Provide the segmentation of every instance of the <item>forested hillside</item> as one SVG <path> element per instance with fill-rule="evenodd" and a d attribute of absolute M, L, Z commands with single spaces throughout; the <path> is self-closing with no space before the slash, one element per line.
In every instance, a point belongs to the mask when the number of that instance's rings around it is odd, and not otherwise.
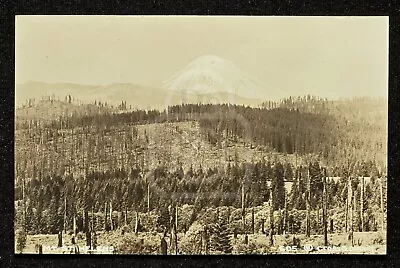
<path fill-rule="evenodd" d="M 191 227 L 203 222 L 208 208 L 213 208 L 220 229 L 242 233 L 254 233 L 255 224 L 269 227 L 273 234 L 323 232 L 320 215 L 324 214 L 325 220 L 332 219 L 332 227 L 339 232 L 351 230 L 373 231 L 384 227 L 385 195 L 386 182 L 383 178 L 386 173 L 387 114 L 383 100 L 359 99 L 333 102 L 310 97 L 285 99 L 280 103 L 266 103 L 263 107 L 257 108 L 236 105 L 186 104 L 171 106 L 164 110 L 128 110 L 123 101 L 119 107 L 110 107 L 98 102 L 83 106 L 74 106 L 68 98 L 64 101 L 45 100 L 38 104 L 31 104 L 16 112 L 15 151 L 15 192 L 17 224 L 21 224 L 29 234 L 56 233 L 61 230 L 83 231 L 88 238 L 94 230 L 115 230 L 131 224 L 135 231 L 160 232 L 173 226 L 169 219 L 175 214 L 168 207 L 173 205 L 178 212 L 190 206 L 190 210 L 175 227 L 185 234 Z M 228 209 L 228 223 L 219 222 L 219 207 Z M 317 212 L 316 222 L 312 222 L 310 212 Z M 333 215 L 342 215 L 333 220 Z M 43 106 L 48 113 L 43 114 Z M 220 236 L 217 241 L 225 241 Z M 364 177 L 372 178 L 365 182 Z"/>

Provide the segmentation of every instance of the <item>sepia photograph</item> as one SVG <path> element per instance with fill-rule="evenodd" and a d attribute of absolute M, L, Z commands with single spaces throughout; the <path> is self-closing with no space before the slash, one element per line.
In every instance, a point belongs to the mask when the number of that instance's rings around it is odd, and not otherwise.
<path fill-rule="evenodd" d="M 14 254 L 112 254 L 135 255 L 258 255 L 297 254 L 386 255 L 387 235 L 388 52 L 389 17 L 385 16 L 358 17 L 244 16 L 89 16 L 17 15 L 15 22 L 14 236 Z"/>

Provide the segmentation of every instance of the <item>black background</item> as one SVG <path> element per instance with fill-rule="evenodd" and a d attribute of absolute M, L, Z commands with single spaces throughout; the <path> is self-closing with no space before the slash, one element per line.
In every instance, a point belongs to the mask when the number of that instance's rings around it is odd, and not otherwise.
<path fill-rule="evenodd" d="M 70 1 L 12 1 L 0 0 L 0 63 L 1 67 L 0 78 L 0 218 L 0 267 L 20 267 L 24 266 L 43 267 L 55 266 L 78 267 L 115 267 L 119 266 L 136 267 L 140 266 L 151 267 L 190 267 L 194 266 L 231 267 L 307 267 L 314 266 L 323 267 L 327 266 L 342 267 L 354 266 L 361 267 L 400 267 L 399 254 L 400 239 L 399 234 L 400 230 L 398 177 L 399 173 L 399 117 L 396 112 L 399 112 L 399 41 L 399 20 L 400 4 L 395 1 L 293 1 L 235 1 L 231 0 L 217 1 L 142 1 Z M 13 154 L 14 124 L 15 30 L 15 15 L 71 15 L 69 14 L 106 15 L 253 15 L 264 15 L 351 16 L 389 16 L 389 128 L 388 151 L 388 221 L 387 256 L 315 255 L 310 256 L 300 255 L 248 256 L 151 256 L 136 255 L 123 256 L 53 255 L 14 255 L 14 235 L 13 226 L 14 204 L 13 200 L 14 194 L 14 159 Z"/>

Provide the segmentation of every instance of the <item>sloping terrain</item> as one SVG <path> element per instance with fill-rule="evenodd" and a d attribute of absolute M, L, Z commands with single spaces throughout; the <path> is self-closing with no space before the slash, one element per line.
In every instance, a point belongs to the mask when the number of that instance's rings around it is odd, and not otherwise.
<path fill-rule="evenodd" d="M 185 171 L 189 169 L 192 164 L 195 170 L 201 165 L 203 169 L 218 167 L 226 167 L 228 163 L 234 164 L 236 158 L 237 163 L 250 162 L 257 162 L 272 154 L 279 159 L 284 159 L 296 163 L 296 156 L 292 155 L 279 155 L 269 148 L 252 145 L 241 140 L 237 142 L 230 140 L 225 141 L 219 146 L 214 146 L 209 143 L 200 130 L 198 122 L 180 122 L 176 123 L 148 124 L 138 126 L 138 136 L 147 135 L 149 141 L 148 148 L 149 153 L 148 157 L 154 167 L 160 162 L 164 163 L 168 166 L 175 167 L 182 165 Z M 300 156 L 298 160 L 300 164 Z"/>
<path fill-rule="evenodd" d="M 243 97 L 230 92 L 224 92 L 222 91 L 214 93 L 206 92 L 190 92 L 183 90 L 172 91 L 164 89 L 141 86 L 133 84 L 114 84 L 102 86 L 92 85 L 64 84 L 63 83 L 51 84 L 36 82 L 23 83 L 16 86 L 15 101 L 16 107 L 20 108 L 24 105 L 25 107 L 29 106 L 29 99 L 34 99 L 37 104 L 41 100 L 50 98 L 54 100 L 66 101 L 70 95 L 73 102 L 80 104 L 93 104 L 94 102 L 106 104 L 109 106 L 116 106 L 121 104 L 121 102 L 126 102 L 128 109 L 164 109 L 168 106 L 184 103 L 222 103 L 241 104 L 253 106 L 257 106 L 261 104 L 264 99 L 250 98 Z"/>
<path fill-rule="evenodd" d="M 115 106 L 121 104 L 122 100 L 126 102 L 128 107 L 143 109 L 164 107 L 165 97 L 165 93 L 163 90 L 155 88 L 141 86 L 133 84 L 125 84 L 119 83 L 108 85 L 83 85 L 67 83 L 59 83 L 51 84 L 39 82 L 30 82 L 23 84 L 16 84 L 15 97 L 16 107 L 19 107 L 27 103 L 28 99 L 34 99 L 38 101 L 45 97 L 49 96 L 53 99 L 66 100 L 70 95 L 73 101 L 73 102 L 87 104 L 97 102 L 106 103 L 110 106 L 113 105 Z"/>
<path fill-rule="evenodd" d="M 95 114 L 109 112 L 115 112 L 118 110 L 116 108 L 100 106 L 96 104 L 84 104 L 70 103 L 66 101 L 52 100 L 42 100 L 30 106 L 16 108 L 15 112 L 15 116 L 17 123 L 26 120 L 53 120 L 57 119 L 61 116 L 70 116 L 74 114 L 79 115 L 88 114 Z"/>

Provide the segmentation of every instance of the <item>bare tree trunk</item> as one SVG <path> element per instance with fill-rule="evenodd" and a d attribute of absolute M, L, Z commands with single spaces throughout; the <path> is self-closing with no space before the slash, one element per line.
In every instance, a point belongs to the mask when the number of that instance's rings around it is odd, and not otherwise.
<path fill-rule="evenodd" d="M 273 242 L 274 228 L 274 205 L 272 189 L 271 187 L 270 194 L 270 209 L 269 218 L 270 222 L 269 239 L 269 245 L 272 246 L 273 246 Z"/>
<path fill-rule="evenodd" d="M 174 224 L 171 229 L 171 242 L 173 249 L 175 253 L 176 256 L 178 254 L 178 250 L 177 237 L 176 228 Z"/>
<path fill-rule="evenodd" d="M 85 209 L 84 216 L 85 226 L 86 242 L 86 246 L 88 246 L 90 250 L 91 248 L 91 238 L 90 227 L 89 218 L 89 214 L 88 210 Z"/>
<path fill-rule="evenodd" d="M 310 187 L 310 179 L 309 168 L 307 171 L 307 182 L 306 199 L 306 236 L 309 237 L 310 237 Z"/>
<path fill-rule="evenodd" d="M 23 220 L 22 225 L 24 230 L 26 231 L 26 203 L 25 186 L 25 177 L 24 175 L 22 182 L 22 191 L 23 207 L 23 217 L 22 222 Z"/>
<path fill-rule="evenodd" d="M 138 232 L 139 224 L 139 218 L 138 211 L 136 211 L 135 224 L 135 234 L 139 233 Z"/>
<path fill-rule="evenodd" d="M 91 228 L 92 232 L 93 232 L 95 228 L 94 215 L 94 206 L 92 206 L 91 215 Z"/>
<path fill-rule="evenodd" d="M 62 231 L 59 231 L 58 234 L 58 246 L 59 248 L 62 247 L 63 243 L 62 238 Z"/>
<path fill-rule="evenodd" d="M 323 181 L 323 223 L 324 241 L 324 245 L 327 246 L 328 246 L 328 242 L 327 227 L 327 197 L 326 180 L 326 174 L 324 174 Z"/>
<path fill-rule="evenodd" d="M 282 213 L 281 208 L 278 208 L 278 221 L 277 230 L 277 234 L 280 235 L 282 234 Z"/>
<path fill-rule="evenodd" d="M 126 227 L 127 223 L 127 216 L 128 212 L 127 211 L 127 207 L 125 203 L 125 207 L 124 220 L 124 224 Z"/>
<path fill-rule="evenodd" d="M 245 186 L 243 182 L 242 187 L 242 196 L 241 200 L 242 210 L 242 218 L 243 232 L 245 232 Z"/>
<path fill-rule="evenodd" d="M 251 222 L 252 234 L 256 233 L 255 232 L 255 225 L 254 227 L 255 223 L 255 217 L 254 210 L 254 206 L 253 205 L 252 210 L 251 214 L 252 212 Z"/>
<path fill-rule="evenodd" d="M 352 229 L 352 246 L 354 246 L 354 228 L 355 230 L 354 223 L 355 217 L 357 214 L 357 200 L 356 198 L 358 189 L 357 191 L 357 188 L 353 194 L 353 198 L 352 215 L 352 227 L 351 225 Z"/>
<path fill-rule="evenodd" d="M 167 255 L 167 249 L 168 245 L 167 247 L 167 242 L 166 242 L 164 237 L 162 237 L 161 241 L 160 250 L 162 255 Z"/>
<path fill-rule="evenodd" d="M 346 198 L 345 211 L 345 231 L 347 234 L 348 230 L 348 197 Z"/>
<path fill-rule="evenodd" d="M 348 207 L 349 219 L 349 225 L 348 223 L 349 231 L 349 241 L 350 239 L 353 246 L 353 196 L 352 187 L 351 178 L 349 178 L 348 183 L 348 201 L 349 209 Z"/>
<path fill-rule="evenodd" d="M 364 182 L 364 177 L 361 177 L 361 184 L 360 201 L 360 218 L 361 228 L 361 232 L 364 232 Z"/>
<path fill-rule="evenodd" d="M 148 182 L 147 189 L 147 211 L 149 215 L 150 212 L 150 185 Z"/>
<path fill-rule="evenodd" d="M 175 214 L 175 225 L 177 231 L 178 229 L 178 206 L 176 203 Z"/>
<path fill-rule="evenodd" d="M 108 215 L 107 204 L 108 204 L 106 200 L 104 207 L 104 211 L 105 209 L 104 214 L 104 230 L 107 231 L 108 229 L 108 225 L 107 227 L 108 223 L 107 225 L 108 219 Z"/>
<path fill-rule="evenodd" d="M 67 211 L 67 203 L 66 198 L 66 194 L 64 191 L 64 214 L 63 225 L 63 229 L 65 235 L 66 233 L 66 227 Z"/>
<path fill-rule="evenodd" d="M 112 211 L 113 213 L 112 205 L 112 201 L 110 201 L 110 214 L 109 212 L 110 216 L 110 230 L 111 230 L 115 229 L 113 228 L 113 224 Z"/>
<path fill-rule="evenodd" d="M 76 213 L 74 210 L 73 223 L 73 244 L 77 243 L 76 242 L 76 214 L 74 213 Z"/>
<path fill-rule="evenodd" d="M 287 197 L 285 194 L 284 214 L 283 225 L 283 234 L 286 234 L 288 227 L 288 223 L 287 225 L 288 219 L 288 210 Z"/>
<path fill-rule="evenodd" d="M 385 218 L 384 212 L 384 208 L 383 191 L 383 176 L 379 179 L 380 183 L 380 202 L 381 218 L 381 229 L 383 232 L 385 228 L 384 223 L 384 216 Z"/>

